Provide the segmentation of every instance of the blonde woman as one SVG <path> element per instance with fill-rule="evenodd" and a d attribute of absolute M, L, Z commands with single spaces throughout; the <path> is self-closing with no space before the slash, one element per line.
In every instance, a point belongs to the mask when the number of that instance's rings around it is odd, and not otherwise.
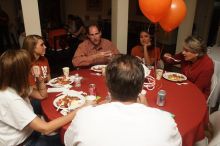
<path fill-rule="evenodd" d="M 164 59 L 166 63 L 173 64 L 180 64 L 181 66 L 181 73 L 185 75 L 189 81 L 193 83 L 202 91 L 206 98 L 207 99 L 210 93 L 211 80 L 214 70 L 214 66 L 213 62 L 209 57 L 206 52 L 206 47 L 204 42 L 200 37 L 196 36 L 188 36 L 185 40 L 183 45 L 182 52 L 173 56 L 171 54 L 167 53 L 164 54 Z"/>
<path fill-rule="evenodd" d="M 31 71 L 29 75 L 29 85 L 32 87 L 33 91 L 30 96 L 32 98 L 34 98 L 31 101 L 37 114 L 41 114 L 41 110 L 39 101 L 37 100 L 41 100 L 47 97 L 47 90 L 45 82 L 46 82 L 51 79 L 50 70 L 49 64 L 47 58 L 43 55 L 45 55 L 46 47 L 45 45 L 42 37 L 38 35 L 29 35 L 25 37 L 22 48 L 23 49 L 27 50 L 29 52 L 31 60 Z"/>

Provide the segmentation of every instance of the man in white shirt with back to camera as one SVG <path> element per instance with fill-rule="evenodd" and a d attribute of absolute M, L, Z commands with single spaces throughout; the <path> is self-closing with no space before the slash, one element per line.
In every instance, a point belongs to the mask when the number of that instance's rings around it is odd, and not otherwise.
<path fill-rule="evenodd" d="M 144 101 L 139 99 L 138 94 L 141 92 L 144 80 L 144 70 L 137 58 L 127 55 L 121 55 L 114 58 L 106 68 L 106 83 L 112 98 L 112 102 L 94 106 L 88 106 L 83 108 L 78 111 L 70 126 L 66 132 L 64 137 L 65 145 L 68 146 L 182 146 L 182 140 L 176 124 L 174 120 L 169 113 L 162 111 L 158 109 L 149 107 L 137 101 Z"/>

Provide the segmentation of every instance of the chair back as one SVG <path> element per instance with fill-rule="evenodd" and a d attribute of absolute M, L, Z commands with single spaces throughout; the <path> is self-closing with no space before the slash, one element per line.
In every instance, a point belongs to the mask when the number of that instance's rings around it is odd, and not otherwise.
<path fill-rule="evenodd" d="M 49 31 L 48 36 L 49 47 L 53 50 L 61 50 L 67 47 L 68 46 L 67 39 L 67 33 L 65 29 L 63 28 L 59 28 L 61 29 L 57 29 L 51 30 Z"/>
<path fill-rule="evenodd" d="M 214 92 L 217 85 L 217 81 L 218 81 L 216 74 L 213 74 L 211 82 L 211 87 L 210 94 L 207 100 L 207 104 L 209 108 L 209 114 L 210 112 L 211 107 L 215 107 L 217 100 L 217 95 L 215 95 L 215 92 Z"/>
<path fill-rule="evenodd" d="M 214 135 L 212 140 L 210 142 L 208 146 L 220 146 L 220 111 L 217 111 L 213 113 L 209 116 L 210 123 L 212 124 L 213 128 Z"/>

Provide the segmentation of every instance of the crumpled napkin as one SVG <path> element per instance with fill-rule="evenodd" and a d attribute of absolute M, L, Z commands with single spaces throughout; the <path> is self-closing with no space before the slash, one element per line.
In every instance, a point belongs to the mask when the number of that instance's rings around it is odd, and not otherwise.
<path fill-rule="evenodd" d="M 48 88 L 47 91 L 48 93 L 59 92 L 63 92 L 69 89 L 62 87 L 59 88 Z"/>

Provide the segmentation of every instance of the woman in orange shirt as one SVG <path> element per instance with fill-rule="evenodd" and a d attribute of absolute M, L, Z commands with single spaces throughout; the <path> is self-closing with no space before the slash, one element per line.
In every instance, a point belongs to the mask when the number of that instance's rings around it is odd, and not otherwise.
<path fill-rule="evenodd" d="M 132 56 L 135 56 L 139 58 L 144 61 L 146 65 L 152 65 L 155 61 L 160 60 L 160 49 L 158 48 L 153 48 L 155 47 L 151 44 L 151 40 L 149 32 L 145 30 L 142 30 L 140 33 L 140 44 L 135 46 L 135 47 L 132 48 L 131 53 Z"/>

